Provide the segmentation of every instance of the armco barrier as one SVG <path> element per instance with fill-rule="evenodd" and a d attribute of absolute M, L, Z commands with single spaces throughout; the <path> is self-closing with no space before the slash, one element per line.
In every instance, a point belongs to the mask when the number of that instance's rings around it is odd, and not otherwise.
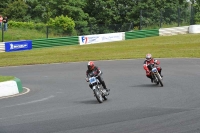
<path fill-rule="evenodd" d="M 8 96 L 17 94 L 22 92 L 23 90 L 21 80 L 15 77 L 15 79 L 9 81 L 1 82 L 0 83 L 0 97 Z"/>
<path fill-rule="evenodd" d="M 56 38 L 40 39 L 32 40 L 32 46 L 33 48 L 37 48 L 52 47 L 57 46 L 72 45 L 77 45 L 79 44 L 78 37 L 79 36 L 74 36 L 72 37 L 66 37 Z"/>
<path fill-rule="evenodd" d="M 143 38 L 148 37 L 159 36 L 159 30 L 158 29 L 155 29 L 151 30 L 141 30 L 137 31 L 125 32 L 125 38 L 126 40 L 130 39 Z"/>

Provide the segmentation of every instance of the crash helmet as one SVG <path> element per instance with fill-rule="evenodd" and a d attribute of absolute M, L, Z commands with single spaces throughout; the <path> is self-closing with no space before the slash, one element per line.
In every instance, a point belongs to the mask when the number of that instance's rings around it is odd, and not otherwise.
<path fill-rule="evenodd" d="M 147 55 L 146 53 L 146 59 L 147 61 L 151 61 L 152 60 L 152 56 L 149 52 Z"/>
<path fill-rule="evenodd" d="M 93 61 L 89 61 L 87 65 L 88 69 L 89 70 L 93 70 L 95 66 Z"/>

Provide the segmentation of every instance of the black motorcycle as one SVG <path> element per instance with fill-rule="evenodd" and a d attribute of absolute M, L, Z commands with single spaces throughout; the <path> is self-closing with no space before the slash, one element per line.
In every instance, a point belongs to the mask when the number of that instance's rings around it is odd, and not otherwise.
<path fill-rule="evenodd" d="M 99 103 L 101 103 L 106 100 L 107 100 L 107 97 L 109 94 L 103 87 L 99 80 L 98 79 L 94 74 L 92 71 L 89 75 L 89 79 L 88 79 L 90 84 L 92 85 L 92 89 L 94 93 L 94 95 Z"/>
<path fill-rule="evenodd" d="M 162 80 L 163 80 L 156 67 L 154 64 L 150 64 L 147 66 L 151 73 L 151 75 L 153 79 L 154 83 L 156 83 L 158 86 L 159 82 L 160 84 L 163 88 L 163 84 Z"/>

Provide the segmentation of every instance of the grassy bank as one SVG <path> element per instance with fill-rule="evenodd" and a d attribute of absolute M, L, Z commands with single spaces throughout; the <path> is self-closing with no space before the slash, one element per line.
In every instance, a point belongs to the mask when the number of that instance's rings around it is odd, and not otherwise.
<path fill-rule="evenodd" d="M 88 45 L 80 46 L 81 45 L 75 46 L 64 46 L 48 48 L 39 49 L 35 49 L 28 51 L 0 53 L 0 66 L 14 66 L 23 65 L 44 64 L 52 63 L 69 62 L 85 61 L 92 60 L 104 60 L 125 59 L 140 58 L 144 58 L 146 53 L 152 53 L 153 56 L 157 58 L 174 58 L 179 57 L 200 58 L 200 34 L 188 34 L 186 35 L 166 36 L 158 37 L 154 37 L 138 39 L 115 42 Z"/>
<path fill-rule="evenodd" d="M 26 40 L 31 40 L 43 38 L 47 38 L 46 31 L 39 31 L 32 29 L 33 30 L 22 28 L 9 28 L 8 30 L 3 32 L 3 41 L 6 42 L 11 41 Z M 51 34 L 49 34 L 48 37 L 50 38 L 54 37 L 58 37 L 59 36 L 55 36 Z M 2 41 L 2 32 L 0 29 L 0 41 Z"/>

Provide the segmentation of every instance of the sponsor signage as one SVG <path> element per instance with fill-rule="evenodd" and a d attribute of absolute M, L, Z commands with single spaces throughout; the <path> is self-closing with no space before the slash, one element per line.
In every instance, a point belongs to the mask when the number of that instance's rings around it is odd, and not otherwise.
<path fill-rule="evenodd" d="M 106 42 L 119 41 L 123 40 L 122 35 L 122 33 L 112 33 L 110 34 L 105 34 L 93 35 L 79 36 L 79 41 L 80 45 L 88 44 L 99 43 Z"/>
<path fill-rule="evenodd" d="M 18 51 L 27 50 L 31 50 L 32 48 L 32 41 L 30 40 L 25 40 L 21 41 L 17 41 L 13 42 L 15 41 L 11 42 L 5 42 L 5 51 L 7 52 Z"/>

